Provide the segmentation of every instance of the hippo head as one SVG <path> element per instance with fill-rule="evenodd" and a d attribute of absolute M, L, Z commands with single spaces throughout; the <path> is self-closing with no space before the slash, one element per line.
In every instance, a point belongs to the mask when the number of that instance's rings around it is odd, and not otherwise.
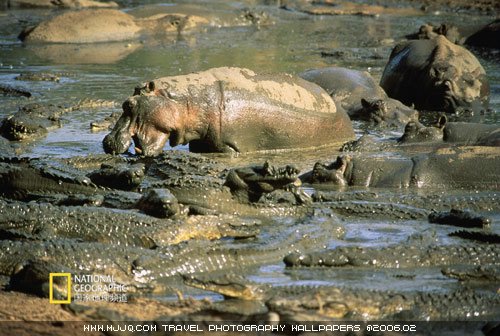
<path fill-rule="evenodd" d="M 363 98 L 361 100 L 362 109 L 358 113 L 361 119 L 373 122 L 377 124 L 382 123 L 386 119 L 388 112 L 387 105 L 383 99 L 378 99 L 371 101 L 367 100 Z"/>
<path fill-rule="evenodd" d="M 336 161 L 329 165 L 325 165 L 320 162 L 316 162 L 310 175 L 309 180 L 310 183 L 331 183 L 331 184 L 343 187 L 348 184 L 345 174 L 349 164 L 350 164 L 353 158 L 349 155 L 337 156 Z"/>
<path fill-rule="evenodd" d="M 427 107 L 430 109 L 443 111 L 449 113 L 454 113 L 460 110 L 469 109 L 475 111 L 479 111 L 488 105 L 489 93 L 489 85 L 484 74 L 477 69 L 473 72 L 469 72 L 449 64 L 444 65 L 436 64 L 429 69 L 432 83 L 432 87 L 427 98 Z"/>
<path fill-rule="evenodd" d="M 181 123 L 185 115 L 177 102 L 166 97 L 151 95 L 137 95 L 131 97 L 123 103 L 123 112 L 111 133 L 106 136 L 103 141 L 103 148 L 106 153 L 118 154 L 126 152 L 133 139 L 136 153 L 148 156 L 154 156 L 160 154 L 168 139 L 171 146 L 175 146 L 179 144 L 185 144 L 190 140 L 196 138 L 193 133 L 186 134 L 186 130 L 190 127 L 184 127 Z"/>
<path fill-rule="evenodd" d="M 361 99 L 361 107 L 355 114 L 351 115 L 358 118 L 361 120 L 365 120 L 377 125 L 383 125 L 400 127 L 404 125 L 410 121 L 414 120 L 418 120 L 418 112 L 412 108 L 404 105 L 400 102 L 394 99 L 386 97 L 385 99 Z"/>
<path fill-rule="evenodd" d="M 466 49 L 451 42 L 443 36 L 438 36 L 433 42 L 435 46 L 427 61 L 428 63 L 425 74 L 429 80 L 428 85 L 430 85 L 425 93 L 427 105 L 424 108 L 452 113 L 456 112 L 461 109 L 470 109 L 474 111 L 478 111 L 488 106 L 490 89 L 485 71 L 475 56 Z"/>
<path fill-rule="evenodd" d="M 380 84 L 390 97 L 399 100 L 406 105 L 414 105 L 417 110 L 441 111 L 449 113 L 454 113 L 463 109 L 478 111 L 488 108 L 489 96 L 489 85 L 485 71 L 475 56 L 466 49 L 451 42 L 441 34 L 431 40 L 414 40 L 397 45 L 393 50 L 389 61 L 384 70 Z"/>
<path fill-rule="evenodd" d="M 412 121 L 407 124 L 403 136 L 398 140 L 402 143 L 428 142 L 443 140 L 443 134 L 444 127 L 447 121 L 446 116 L 440 116 L 435 126 L 426 127 L 419 122 Z"/>

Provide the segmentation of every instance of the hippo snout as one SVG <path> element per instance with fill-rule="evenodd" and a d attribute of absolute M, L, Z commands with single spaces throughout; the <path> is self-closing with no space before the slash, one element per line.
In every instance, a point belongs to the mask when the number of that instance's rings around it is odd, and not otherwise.
<path fill-rule="evenodd" d="M 127 137 L 122 135 L 123 131 L 117 134 L 114 131 L 109 134 L 103 139 L 103 148 L 106 154 L 119 154 L 123 153 L 127 151 L 131 143 L 131 138 L 129 135 L 127 139 Z"/>
<path fill-rule="evenodd" d="M 127 151 L 130 145 L 132 140 L 132 136 L 130 132 L 131 121 L 133 113 L 133 108 L 138 104 L 134 99 L 129 99 L 123 103 L 122 107 L 124 111 L 121 116 L 116 123 L 113 129 L 103 140 L 103 148 L 106 153 L 111 154 L 119 154 L 123 153 Z"/>

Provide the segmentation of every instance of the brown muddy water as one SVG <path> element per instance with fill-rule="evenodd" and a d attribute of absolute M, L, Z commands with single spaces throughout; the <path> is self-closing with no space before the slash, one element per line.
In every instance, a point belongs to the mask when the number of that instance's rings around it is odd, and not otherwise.
<path fill-rule="evenodd" d="M 182 74 L 222 66 L 246 67 L 258 72 L 287 72 L 296 74 L 308 69 L 330 66 L 340 66 L 369 71 L 375 78 L 379 79 L 393 46 L 425 23 L 451 23 L 468 33 L 490 22 L 494 18 L 465 12 L 451 13 L 444 11 L 411 16 L 380 15 L 376 17 L 349 15 L 338 16 L 312 15 L 284 10 L 274 5 L 265 5 L 266 1 L 191 1 L 193 8 L 210 13 L 214 18 L 215 25 L 201 32 L 158 37 L 148 37 L 138 41 L 81 45 L 25 45 L 17 39 L 18 33 L 25 27 L 54 14 L 53 10 L 13 10 L 0 11 L 0 81 L 5 84 L 25 88 L 34 93 L 32 99 L 0 97 L 0 117 L 15 112 L 19 106 L 29 102 L 72 103 L 84 98 L 116 100 L 116 107 L 78 110 L 64 115 L 62 127 L 51 132 L 43 139 L 27 144 L 16 144 L 25 155 L 37 157 L 67 157 L 92 153 L 103 153 L 101 142 L 108 131 L 93 133 L 89 126 L 91 121 L 102 119 L 114 111 L 119 111 L 121 103 L 131 94 L 137 84 L 159 77 Z M 353 287 L 380 289 L 440 291 L 460 286 L 457 282 L 442 276 L 439 269 L 421 271 L 417 269 L 389 270 L 286 269 L 283 263 L 277 262 L 257 267 L 248 274 L 248 278 L 254 281 L 278 285 L 295 284 L 335 284 Z M 347 218 L 339 219 L 346 230 L 345 240 L 323 239 L 323 245 L 330 248 L 341 245 L 382 246 L 405 242 L 442 244 L 459 241 L 446 235 L 457 228 L 438 227 L 425 221 Z M 322 214 L 296 224 L 293 220 L 268 218 L 268 223 L 256 241 L 222 241 L 228 246 L 268 246 L 294 231 L 314 237 L 324 235 L 322 227 L 334 214 Z M 331 162 L 338 153 L 330 147 L 291 153 L 241 155 L 235 158 L 216 155 L 210 155 L 234 167 L 252 163 L 262 163 L 266 158 L 276 164 L 294 163 L 303 171 L 310 170 L 316 161 Z M 500 57 L 498 53 L 474 51 L 485 69 L 491 84 L 491 113 L 467 117 L 467 120 L 497 124 L 500 107 Z M 133 12 L 149 12 L 174 11 L 183 2 L 169 3 L 162 1 L 127 1 L 123 10 Z M 47 72 L 59 74 L 60 82 L 31 82 L 14 80 L 17 75 L 30 72 Z M 261 24 L 237 25 L 235 18 L 246 8 L 264 15 Z M 444 195 L 455 192 L 448 190 L 387 190 L 395 194 L 425 194 L 431 192 Z M 492 230 L 500 233 L 500 214 L 496 212 L 484 212 L 493 220 Z M 396 137 L 402 134 L 398 131 L 391 131 L 383 137 Z M 156 6 L 152 10 L 141 7 L 142 3 Z M 376 153 L 382 156 L 398 155 L 393 153 Z M 306 193 L 314 193 L 314 189 L 307 186 Z M 364 131 L 356 123 L 358 135 Z M 464 195 L 476 191 L 456 191 Z M 211 295 L 203 292 L 200 296 Z"/>

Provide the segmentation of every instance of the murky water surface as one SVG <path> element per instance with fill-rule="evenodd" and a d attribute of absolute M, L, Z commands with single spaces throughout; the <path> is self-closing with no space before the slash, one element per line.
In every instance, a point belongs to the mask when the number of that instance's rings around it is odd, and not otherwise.
<path fill-rule="evenodd" d="M 202 32 L 188 34 L 145 38 L 139 41 L 85 45 L 24 45 L 17 40 L 17 34 L 26 26 L 54 14 L 49 10 L 13 10 L 0 12 L 0 82 L 34 91 L 34 97 L 29 99 L 0 97 L 0 117 L 15 112 L 23 103 L 36 102 L 71 104 L 83 98 L 105 99 L 117 101 L 117 107 L 78 110 L 64 115 L 62 127 L 49 133 L 47 137 L 33 143 L 20 145 L 25 153 L 34 156 L 66 157 L 91 153 L 102 153 L 101 141 L 108 131 L 93 133 L 89 127 L 90 122 L 101 119 L 120 108 L 120 104 L 130 95 L 137 84 L 159 77 L 182 74 L 222 66 L 246 67 L 258 72 L 288 72 L 296 74 L 308 69 L 334 65 L 369 71 L 375 78 L 379 79 L 392 48 L 404 35 L 415 32 L 424 23 L 453 23 L 466 32 L 492 21 L 489 17 L 460 14 L 425 15 L 413 17 L 382 16 L 376 17 L 348 16 L 313 16 L 262 5 L 257 1 L 243 1 L 225 2 L 208 1 L 202 3 L 197 9 L 210 12 L 219 19 L 220 26 L 211 27 Z M 380 270 L 374 271 L 345 270 L 341 272 L 309 269 L 289 270 L 280 263 L 261 267 L 251 276 L 252 280 L 280 285 L 291 283 L 314 284 L 334 283 L 366 288 L 411 290 L 415 289 L 438 290 L 456 283 L 441 276 L 438 269 L 433 275 L 405 270 Z M 329 247 L 344 245 L 379 246 L 408 241 L 409 237 L 422 237 L 422 241 L 449 242 L 448 232 L 422 221 L 381 221 L 366 219 L 343 220 L 347 234 L 344 241 L 332 240 L 324 242 Z M 304 171 L 310 169 L 315 161 L 331 162 L 337 153 L 330 148 L 288 153 L 245 155 L 235 158 L 213 156 L 227 161 L 229 166 L 237 166 L 269 159 L 276 164 L 295 163 Z M 491 109 L 500 111 L 500 63 L 498 54 L 476 53 L 487 73 L 491 84 Z M 264 12 L 273 24 L 234 26 L 233 17 L 246 6 L 259 13 Z M 60 82 L 31 82 L 14 80 L 16 76 L 29 72 L 47 72 L 59 74 Z M 176 8 L 177 4 L 160 1 L 146 1 L 150 4 L 160 4 L 152 11 L 167 11 Z M 473 120 L 491 123 L 498 123 L 497 113 L 492 113 L 485 116 L 474 116 Z M 146 13 L 151 9 L 141 8 L 141 1 L 131 1 L 125 10 Z M 499 232 L 499 214 L 491 214 L 493 219 L 493 230 Z M 263 238 L 268 233 L 272 239 L 272 229 L 263 228 Z M 311 223 L 296 224 L 298 229 Z M 265 246 L 267 242 L 262 239 L 260 245 Z M 401 133 L 393 132 L 394 138 Z M 246 242 L 232 242 L 240 245 Z M 271 225 L 279 225 L 271 220 Z"/>

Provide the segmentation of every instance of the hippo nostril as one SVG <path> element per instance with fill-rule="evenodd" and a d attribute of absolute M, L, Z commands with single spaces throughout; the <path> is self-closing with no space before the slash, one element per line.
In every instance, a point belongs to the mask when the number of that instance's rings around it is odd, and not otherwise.
<path fill-rule="evenodd" d="M 136 99 L 132 98 L 129 98 L 124 102 L 122 107 L 124 112 L 131 113 L 132 113 L 133 109 L 137 106 L 137 103 Z"/>
<path fill-rule="evenodd" d="M 154 81 L 150 81 L 148 84 L 148 91 L 151 92 L 155 91 L 155 85 Z"/>

